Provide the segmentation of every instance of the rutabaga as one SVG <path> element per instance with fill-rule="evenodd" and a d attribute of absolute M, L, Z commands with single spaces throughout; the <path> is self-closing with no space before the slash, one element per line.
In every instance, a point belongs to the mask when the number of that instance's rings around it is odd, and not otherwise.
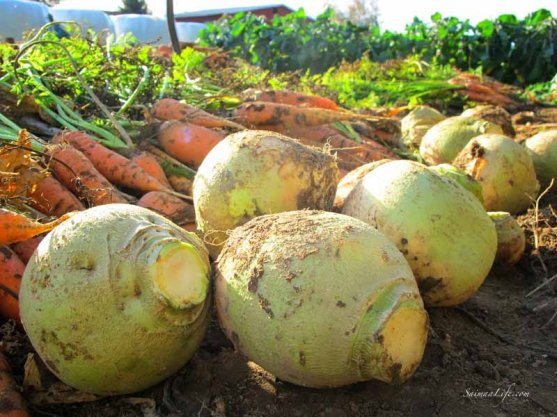
<path fill-rule="evenodd" d="M 485 120 L 499 126 L 504 134 L 510 137 L 514 137 L 515 134 L 510 113 L 500 106 L 490 105 L 482 105 L 470 108 L 463 111 L 460 116 L 463 117 L 473 117 L 477 119 Z"/>
<path fill-rule="evenodd" d="M 426 305 L 435 306 L 448 306 L 462 303 L 475 294 L 488 274 L 494 260 L 497 244 L 495 228 L 489 217 L 476 197 L 452 180 L 443 177 L 422 165 L 411 161 L 392 161 L 378 167 L 364 177 L 345 201 L 343 213 L 365 221 L 385 234 L 402 252 L 411 266 Z"/>
<path fill-rule="evenodd" d="M 333 206 L 333 211 L 337 212 L 341 212 L 346 199 L 356 185 L 365 175 L 384 163 L 390 161 L 390 159 L 383 159 L 376 161 L 370 162 L 360 166 L 347 173 L 338 183 Z"/>
<path fill-rule="evenodd" d="M 258 217 L 233 231 L 216 263 L 215 294 L 218 318 L 225 332 L 238 350 L 250 359 L 283 380 L 309 387 L 334 387 L 371 379 L 399 384 L 409 378 L 419 365 L 426 345 L 428 318 L 410 267 L 398 250 L 382 233 L 360 221 L 341 214 L 303 210 Z"/>
<path fill-rule="evenodd" d="M 204 334 L 210 310 L 208 254 L 201 241 L 193 234 L 185 231 L 159 215 L 146 209 L 130 205 L 111 204 L 96 207 L 76 214 L 45 237 L 27 265 L 20 290 L 20 305 L 22 322 L 34 348 L 51 371 L 67 384 L 82 391 L 103 395 L 110 395 L 136 392 L 154 385 L 177 371 L 192 357 Z"/>
<path fill-rule="evenodd" d="M 453 160 L 473 137 L 486 133 L 502 133 L 502 129 L 498 126 L 487 121 L 471 117 L 463 117 L 458 116 L 448 118 L 438 123 L 428 130 L 426 134 L 424 135 L 420 145 L 420 155 L 428 164 L 432 165 L 446 163 L 452 163 Z"/>
<path fill-rule="evenodd" d="M 429 169 L 444 177 L 449 178 L 455 181 L 465 189 L 473 194 L 479 201 L 483 203 L 482 188 L 480 183 L 474 178 L 467 174 L 462 170 L 457 168 L 450 164 L 444 163 L 445 164 L 434 165 L 429 167 Z"/>
<path fill-rule="evenodd" d="M 549 130 L 547 131 L 543 131 L 527 139 L 524 144 L 533 161 L 537 176 L 543 187 L 548 186 L 552 179 L 557 177 L 557 130 Z"/>
<path fill-rule="evenodd" d="M 445 119 L 445 116 L 434 108 L 424 105 L 417 106 L 401 120 L 401 139 L 403 145 L 411 149 L 419 148 L 422 138 L 431 127 Z"/>
<path fill-rule="evenodd" d="M 488 212 L 488 214 L 494 223 L 496 228 L 498 245 L 497 244 L 496 262 L 501 264 L 514 265 L 520 260 L 524 253 L 526 242 L 524 231 L 515 218 L 509 212 Z"/>
<path fill-rule="evenodd" d="M 211 150 L 198 169 L 193 185 L 193 196 L 197 223 L 212 256 L 217 257 L 228 235 L 229 231 L 257 216 L 300 209 L 311 209 L 330 210 L 334 200 L 338 171 L 334 156 L 307 147 L 292 139 L 280 134 L 267 131 L 251 131 L 247 130 L 229 135 Z"/>
<path fill-rule="evenodd" d="M 537 196 L 539 191 L 539 187 L 532 159 L 525 149 L 513 140 L 503 135 L 487 134 L 478 136 L 470 141 L 454 161 L 453 165 L 475 178 L 482 186 L 483 205 L 487 211 L 504 211 L 514 214 L 524 211 L 529 207 Z"/>

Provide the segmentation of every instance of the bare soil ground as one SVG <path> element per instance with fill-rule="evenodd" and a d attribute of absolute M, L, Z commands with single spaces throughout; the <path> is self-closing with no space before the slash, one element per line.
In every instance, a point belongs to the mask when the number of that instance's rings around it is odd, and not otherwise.
<path fill-rule="evenodd" d="M 545 199 L 538 213 L 537 228 L 535 209 L 518 218 L 527 231 L 528 243 L 527 254 L 515 267 L 494 267 L 478 294 L 465 304 L 455 308 L 430 308 L 430 337 L 423 362 L 413 377 L 400 387 L 372 381 L 338 389 L 322 390 L 302 388 L 279 380 L 237 354 L 219 329 L 218 324 L 213 322 L 201 348 L 191 362 L 178 374 L 153 389 L 135 395 L 71 404 L 44 404 L 30 404 L 34 416 L 94 417 L 157 416 L 179 417 L 184 416 L 305 416 L 332 417 L 355 416 L 455 416 L 557 416 L 557 279 L 549 281 L 557 272 L 557 219 L 552 208 L 557 206 L 555 194 Z M 27 353 L 33 351 L 24 335 L 7 322 L 0 327 L 2 342 L 12 363 L 17 381 L 23 383 L 23 368 Z M 27 391 L 23 394 L 29 399 L 33 399 L 33 392 Z M 535 248 L 534 229 L 538 237 L 538 249 Z"/>

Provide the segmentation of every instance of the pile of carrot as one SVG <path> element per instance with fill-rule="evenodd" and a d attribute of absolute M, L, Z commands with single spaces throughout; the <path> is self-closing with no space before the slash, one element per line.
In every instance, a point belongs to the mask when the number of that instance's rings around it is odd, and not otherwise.
<path fill-rule="evenodd" d="M 36 178 L 37 182 L 21 189 L 27 193 L 23 201 L 28 205 L 19 211 L 5 208 L 0 209 L 0 317 L 19 321 L 18 295 L 20 282 L 26 265 L 46 233 L 70 217 L 75 212 L 93 206 L 112 203 L 130 203 L 138 199 L 147 207 L 191 229 L 195 221 L 193 206 L 189 203 L 191 190 L 191 180 L 173 173 L 174 182 L 181 186 L 174 188 L 164 172 L 157 157 L 149 152 L 137 150 L 128 158 L 104 146 L 85 133 L 78 131 L 64 131 L 52 139 L 49 145 L 43 145 L 35 163 L 28 165 L 30 169 L 41 163 L 48 167 L 48 174 Z M 186 185 L 179 183 L 182 177 Z M 23 178 L 24 172 L 18 172 Z M 8 144 L 12 147 L 22 146 Z"/>
<path fill-rule="evenodd" d="M 457 85 L 461 85 L 465 88 L 458 90 L 458 93 L 474 101 L 487 103 L 505 108 L 511 108 L 517 106 L 519 102 L 517 102 L 507 95 L 508 86 L 492 80 L 483 80 L 479 77 L 471 74 L 462 73 L 457 76 L 449 80 L 449 83 Z"/>

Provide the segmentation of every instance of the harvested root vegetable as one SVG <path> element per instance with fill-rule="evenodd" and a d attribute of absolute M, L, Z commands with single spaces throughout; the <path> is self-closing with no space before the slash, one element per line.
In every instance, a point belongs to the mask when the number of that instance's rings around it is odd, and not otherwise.
<path fill-rule="evenodd" d="M 526 242 L 524 231 L 513 216 L 509 213 L 505 212 L 488 212 L 488 214 L 494 223 L 496 228 L 498 245 L 495 259 L 499 264 L 513 265 L 517 263 L 524 254 Z"/>
<path fill-rule="evenodd" d="M 411 270 L 401 253 L 382 233 L 358 220 L 339 214 L 314 211 L 294 211 L 259 217 L 234 230 L 216 263 L 215 291 L 217 315 L 223 329 L 238 350 L 248 358 L 283 380 L 309 387 L 335 387 L 371 379 L 392 383 L 401 383 L 408 379 L 419 365 L 426 345 L 428 319 Z"/>
<path fill-rule="evenodd" d="M 168 179 L 172 187 L 175 191 L 185 195 L 191 195 L 192 189 L 192 181 L 184 176 L 174 175 L 168 175 Z"/>
<path fill-rule="evenodd" d="M 481 105 L 475 107 L 469 108 L 462 112 L 460 116 L 463 117 L 473 117 L 477 119 L 482 119 L 497 125 L 500 126 L 504 134 L 510 137 L 514 137 L 515 134 L 510 113 L 500 106 L 490 105 Z"/>
<path fill-rule="evenodd" d="M 331 99 L 315 95 L 308 95 L 301 93 L 286 91 L 281 91 L 271 90 L 267 91 L 248 90 L 244 94 L 248 100 L 253 101 L 270 102 L 286 104 L 297 106 L 301 106 L 334 110 L 339 110 L 338 104 Z"/>
<path fill-rule="evenodd" d="M 436 124 L 445 119 L 445 116 L 434 108 L 424 105 L 417 106 L 401 120 L 401 138 L 403 145 L 409 148 L 418 148 L 420 145 L 423 137 L 428 130 Z"/>
<path fill-rule="evenodd" d="M 552 179 L 557 177 L 557 130 L 547 130 L 539 133 L 527 139 L 524 144 L 533 161 L 537 176 L 542 185 L 545 187 L 550 183 Z"/>
<path fill-rule="evenodd" d="M 234 112 L 237 121 L 249 128 L 258 128 L 262 126 L 270 126 L 281 125 L 286 127 L 301 126 L 317 126 L 341 121 L 354 120 L 362 120 L 373 119 L 373 116 L 369 116 L 343 111 L 338 111 L 315 108 L 298 107 L 293 105 L 277 103 L 263 102 L 248 102 L 237 107 Z"/>
<path fill-rule="evenodd" d="M 26 240 L 15 243 L 11 245 L 12 249 L 16 253 L 23 263 L 27 263 L 38 246 L 44 237 L 44 235 L 39 235 Z"/>
<path fill-rule="evenodd" d="M 37 183 L 35 188 L 29 195 L 29 205 L 47 216 L 54 216 L 59 217 L 71 211 L 80 211 L 85 209 L 84 205 L 78 200 L 76 196 L 57 180 L 53 176 L 48 176 Z"/>
<path fill-rule="evenodd" d="M 387 158 L 392 159 L 398 159 L 397 155 L 385 146 L 368 139 L 365 143 L 359 143 L 345 136 L 332 126 L 325 125 L 307 127 L 301 126 L 295 126 L 285 127 L 277 126 L 273 130 L 291 137 L 298 139 L 303 143 L 309 146 L 320 145 L 330 147 L 337 153 L 340 160 L 347 162 L 357 162 L 359 166 L 365 163 Z"/>
<path fill-rule="evenodd" d="M 114 395 L 134 392 L 153 386 L 178 370 L 190 359 L 201 341 L 209 318 L 209 262 L 206 249 L 197 237 L 150 210 L 127 204 L 115 204 L 96 207 L 79 213 L 47 235 L 31 259 L 24 273 L 20 293 L 21 319 L 33 346 L 49 369 L 65 383 L 79 390 L 100 395 Z"/>
<path fill-rule="evenodd" d="M 503 135 L 488 134 L 479 136 L 470 141 L 452 164 L 463 170 L 478 181 L 482 186 L 482 193 L 485 209 L 489 211 L 506 211 L 512 214 L 522 212 L 528 208 L 539 192 L 539 187 L 532 159 L 523 146 Z"/>
<path fill-rule="evenodd" d="M 337 179 L 338 171 L 334 158 L 328 154 L 311 149 L 288 137 L 275 133 L 264 131 L 244 131 L 232 134 L 219 143 L 207 156 L 199 168 L 193 184 L 193 197 L 197 224 L 213 258 L 218 254 L 228 235 L 228 231 L 260 215 L 307 208 L 328 210 L 332 208 Z"/>
<path fill-rule="evenodd" d="M 433 165 L 444 163 L 451 163 L 458 154 L 472 138 L 486 133 L 503 134 L 502 129 L 498 126 L 487 121 L 471 117 L 463 117 L 457 116 L 448 118 L 438 123 L 429 129 L 422 138 L 419 151 L 421 156 L 428 164 Z"/>
<path fill-rule="evenodd" d="M 2 416 L 5 417 L 31 417 L 26 407 L 23 399 L 12 376 L 11 370 L 7 360 L 0 349 L 0 400 Z"/>
<path fill-rule="evenodd" d="M 171 185 L 168 180 L 160 164 L 155 156 L 145 151 L 136 151 L 131 158 L 131 160 L 141 167 L 143 170 L 156 179 L 165 186 L 170 189 Z"/>
<path fill-rule="evenodd" d="M 360 180 L 368 173 L 377 167 L 391 160 L 387 159 L 384 159 L 377 161 L 371 162 L 361 166 L 347 173 L 338 183 L 333 207 L 333 211 L 337 212 L 341 212 L 346 199 Z"/>
<path fill-rule="evenodd" d="M 35 236 L 42 234 L 51 230 L 69 218 L 72 214 L 71 212 L 49 223 L 40 223 L 33 220 L 22 214 L 5 209 L 0 208 L 0 245 L 6 245 L 26 240 Z"/>
<path fill-rule="evenodd" d="M 430 166 L 429 169 L 435 172 L 440 175 L 455 181 L 465 189 L 470 192 L 483 204 L 482 188 L 481 184 L 474 178 L 467 174 L 463 171 L 450 164 L 440 164 L 438 165 Z"/>
<path fill-rule="evenodd" d="M 64 145 L 54 145 L 49 148 L 49 153 L 52 159 L 50 165 L 56 176 L 64 185 L 74 193 L 92 205 L 99 205 L 113 203 L 127 203 L 127 201 L 111 183 L 97 170 L 89 159 L 81 152 L 72 146 Z"/>
<path fill-rule="evenodd" d="M 156 102 L 152 109 L 152 115 L 156 118 L 163 121 L 176 120 L 210 128 L 232 128 L 240 130 L 244 130 L 246 128 L 242 125 L 226 119 L 218 117 L 195 107 L 170 98 L 164 98 Z"/>
<path fill-rule="evenodd" d="M 345 201 L 343 213 L 360 219 L 379 229 L 395 244 L 404 255 L 412 268 L 425 303 L 431 306 L 449 306 L 461 303 L 473 296 L 487 276 L 494 260 L 497 246 L 495 227 L 479 201 L 470 193 L 454 182 L 439 175 L 421 164 L 409 161 L 392 161 L 381 165 L 366 175 L 356 186 Z"/>
<path fill-rule="evenodd" d="M 154 211 L 165 217 L 175 223 L 181 226 L 195 222 L 195 213 L 192 205 L 168 193 L 156 191 L 152 191 L 143 195 L 138 201 L 137 205 Z"/>
<path fill-rule="evenodd" d="M 0 316 L 8 319 L 12 319 L 19 322 L 20 321 L 19 306 L 18 300 L 21 282 L 21 279 L 24 273 L 25 265 L 12 249 L 6 246 L 0 246 Z"/>
<path fill-rule="evenodd" d="M 170 189 L 149 174 L 134 162 L 100 144 L 83 132 L 75 131 L 65 131 L 58 135 L 53 139 L 53 143 L 58 144 L 67 143 L 82 152 L 93 164 L 98 171 L 109 181 L 113 184 L 145 192 L 154 191 L 167 191 Z"/>
<path fill-rule="evenodd" d="M 222 132 L 193 124 L 174 121 L 170 121 L 164 123 L 160 128 L 158 135 L 158 140 L 164 151 L 178 160 L 194 168 L 198 167 L 209 152 L 217 144 L 227 136 Z"/>

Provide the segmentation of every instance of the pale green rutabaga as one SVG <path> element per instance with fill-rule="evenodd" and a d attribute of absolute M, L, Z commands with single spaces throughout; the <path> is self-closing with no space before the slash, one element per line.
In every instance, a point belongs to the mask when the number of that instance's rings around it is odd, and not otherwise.
<path fill-rule="evenodd" d="M 465 117 L 457 116 L 448 118 L 440 122 L 427 131 L 422 140 L 420 147 L 420 155 L 428 164 L 433 165 L 444 163 L 451 163 L 458 154 L 472 138 L 485 133 L 502 133 L 502 129 L 498 126 L 487 121 L 471 117 Z"/>
<path fill-rule="evenodd" d="M 422 139 L 425 134 L 431 127 L 445 119 L 445 116 L 434 108 L 424 105 L 420 105 L 413 108 L 411 112 L 401 119 L 401 136 L 402 144 L 407 147 L 412 149 L 420 146 Z"/>
<path fill-rule="evenodd" d="M 238 350 L 248 358 L 283 380 L 309 387 L 334 387 L 372 379 L 399 384 L 409 378 L 421 362 L 427 339 L 427 315 L 410 267 L 396 247 L 380 232 L 360 221 L 341 214 L 303 210 L 258 217 L 233 231 L 216 263 L 215 294 L 218 318 L 225 332 Z"/>
<path fill-rule="evenodd" d="M 488 212 L 488 214 L 494 223 L 496 228 L 498 245 L 497 247 L 496 262 L 503 264 L 512 265 L 517 263 L 524 254 L 526 242 L 524 231 L 515 218 L 509 212 Z"/>
<path fill-rule="evenodd" d="M 257 216 L 300 209 L 310 209 L 331 210 L 337 182 L 338 170 L 334 156 L 307 147 L 295 140 L 280 134 L 267 131 L 254 131 L 246 130 L 229 135 L 212 149 L 199 168 L 193 184 L 193 196 L 197 223 L 212 256 L 217 256 L 227 238 L 229 231 Z"/>
<path fill-rule="evenodd" d="M 525 148 L 506 136 L 493 134 L 480 135 L 470 141 L 454 161 L 453 164 L 477 180 L 482 186 L 483 205 L 487 211 L 504 211 L 514 214 L 524 211 L 529 207 L 538 195 L 539 187 L 532 159 Z"/>
<path fill-rule="evenodd" d="M 495 227 L 477 198 L 454 181 L 443 177 L 422 165 L 411 161 L 392 161 L 378 167 L 364 177 L 345 201 L 343 213 L 365 221 L 385 234 L 402 252 L 412 268 L 425 304 L 432 306 L 448 306 L 462 303 L 475 294 L 488 274 L 493 262 L 497 245 Z"/>
<path fill-rule="evenodd" d="M 529 154 L 532 158 L 537 176 L 543 187 L 547 187 L 553 178 L 557 178 L 557 130 L 549 130 L 547 131 L 543 131 L 527 139 L 524 144 Z"/>
<path fill-rule="evenodd" d="M 200 240 L 154 212 L 133 205 L 111 204 L 97 207 L 78 213 L 56 228 L 43 239 L 26 268 L 20 291 L 21 319 L 33 346 L 48 368 L 65 383 L 82 391 L 103 395 L 125 394 L 142 390 L 158 383 L 180 369 L 193 355 L 203 337 L 209 318 L 210 307 L 208 254 Z"/>

